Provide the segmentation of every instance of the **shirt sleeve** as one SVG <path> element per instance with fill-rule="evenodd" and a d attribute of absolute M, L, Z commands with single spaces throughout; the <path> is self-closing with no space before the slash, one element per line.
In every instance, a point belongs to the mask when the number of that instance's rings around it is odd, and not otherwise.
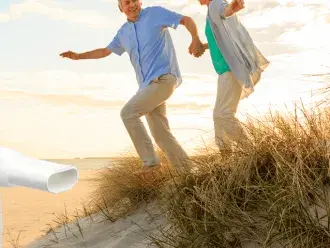
<path fill-rule="evenodd" d="M 112 52 L 120 56 L 125 52 L 125 50 L 121 45 L 120 39 L 119 36 L 119 30 L 116 35 L 107 47 L 107 48 L 111 50 L 111 52 Z"/>
<path fill-rule="evenodd" d="M 182 15 L 173 11 L 172 11 L 160 6 L 157 6 L 153 7 L 153 14 L 154 20 L 157 24 L 161 26 L 170 27 L 174 29 L 176 29 L 180 23 L 181 19 L 182 19 Z"/>
<path fill-rule="evenodd" d="M 229 4 L 227 0 L 213 0 L 210 5 L 209 8 L 209 9 L 212 19 L 219 17 L 226 19 L 227 17 L 225 15 L 225 9 Z"/>

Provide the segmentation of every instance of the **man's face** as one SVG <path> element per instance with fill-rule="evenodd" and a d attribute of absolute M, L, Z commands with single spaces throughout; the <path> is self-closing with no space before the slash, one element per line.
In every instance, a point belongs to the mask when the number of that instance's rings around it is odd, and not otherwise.
<path fill-rule="evenodd" d="M 121 0 L 121 5 L 120 7 L 122 12 L 126 15 L 129 20 L 136 20 L 139 15 L 139 14 L 141 10 L 141 4 L 142 6 L 141 0 Z"/>
<path fill-rule="evenodd" d="M 208 5 L 211 1 L 212 0 L 198 0 L 201 5 Z"/>

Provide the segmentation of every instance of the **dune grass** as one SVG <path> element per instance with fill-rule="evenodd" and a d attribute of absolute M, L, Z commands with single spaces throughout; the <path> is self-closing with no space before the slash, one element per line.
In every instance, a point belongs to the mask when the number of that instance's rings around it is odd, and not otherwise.
<path fill-rule="evenodd" d="M 309 113 L 304 109 L 300 109 L 300 118 L 295 114 L 285 117 L 277 113 L 271 115 L 263 122 L 251 119 L 245 128 L 250 138 L 243 146 L 237 147 L 236 152 L 229 157 L 224 158 L 218 155 L 210 154 L 203 154 L 204 166 L 200 167 L 198 172 L 187 175 L 176 185 L 175 190 L 163 192 L 163 201 L 166 206 L 169 225 L 164 229 L 159 231 L 160 235 L 149 237 L 159 247 L 243 247 L 249 243 L 257 244 L 257 247 L 330 247 L 330 204 L 328 180 L 329 166 L 329 157 L 327 143 L 330 138 L 330 109 L 316 110 Z M 205 163 L 205 158 L 212 158 L 212 163 Z"/>
<path fill-rule="evenodd" d="M 329 227 L 330 209 L 328 188 L 329 158 L 327 143 L 330 138 L 330 109 L 314 109 L 311 113 L 302 108 L 287 116 L 272 113 L 262 121 L 253 119 L 244 125 L 249 139 L 229 156 L 224 157 L 218 154 L 215 149 L 209 146 L 192 159 L 198 168 L 194 171 L 175 176 L 169 167 L 162 173 L 157 174 L 151 182 L 132 174 L 141 164 L 137 158 L 129 157 L 121 163 L 102 172 L 92 201 L 98 210 L 109 208 L 113 210 L 124 209 L 134 209 L 140 203 L 158 199 L 164 208 L 168 224 L 165 228 L 160 229 L 157 236 L 150 236 L 150 240 L 159 247 L 244 247 L 244 244 L 251 243 L 257 244 L 261 247 L 330 247 L 330 231 Z M 112 212 L 113 220 L 126 212 L 122 211 L 118 216 Z M 167 164 L 166 158 L 162 155 L 163 164 Z"/>
<path fill-rule="evenodd" d="M 244 247 L 248 244 L 255 244 L 259 247 L 321 248 L 330 247 L 330 229 L 329 166 L 330 116 L 330 108 L 315 109 L 311 111 L 301 108 L 290 114 L 271 113 L 262 120 L 251 118 L 243 125 L 250 139 L 234 149 L 231 155 L 221 156 L 214 147 L 208 145 L 196 155 L 192 157 L 196 169 L 178 175 L 169 164 L 162 153 L 158 151 L 165 168 L 148 179 L 133 174 L 141 165 L 140 159 L 126 153 L 120 162 L 101 171 L 94 183 L 95 189 L 81 215 L 76 215 L 74 219 L 62 218 L 58 219 L 58 226 L 64 225 L 85 216 L 90 216 L 94 213 L 102 212 L 107 219 L 113 222 L 137 208 L 140 204 L 157 200 L 167 220 L 166 226 L 160 227 L 156 235 L 149 235 L 150 241 L 158 247 L 199 248 Z M 48 232 L 54 231 L 53 226 Z"/>

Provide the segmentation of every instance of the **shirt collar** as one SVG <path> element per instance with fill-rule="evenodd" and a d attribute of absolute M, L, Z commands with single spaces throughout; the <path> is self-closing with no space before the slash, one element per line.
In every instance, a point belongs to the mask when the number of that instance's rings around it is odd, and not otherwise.
<path fill-rule="evenodd" d="M 144 10 L 142 7 L 141 10 L 139 14 L 137 20 L 135 22 L 137 21 L 138 19 L 139 21 L 139 19 L 143 13 L 144 11 Z M 134 22 L 131 22 L 131 21 L 127 19 L 128 23 L 133 24 L 131 23 L 135 23 Z"/>

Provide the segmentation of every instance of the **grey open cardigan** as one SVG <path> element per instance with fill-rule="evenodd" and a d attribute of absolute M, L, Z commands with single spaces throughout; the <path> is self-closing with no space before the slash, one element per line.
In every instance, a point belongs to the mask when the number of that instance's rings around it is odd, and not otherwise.
<path fill-rule="evenodd" d="M 229 17 L 225 17 L 224 10 L 228 3 L 226 0 L 212 0 L 210 4 L 209 4 L 207 17 L 210 23 L 211 28 L 216 40 L 217 44 L 221 51 L 225 59 L 235 78 L 242 84 L 243 88 L 241 99 L 249 96 L 254 91 L 254 87 L 260 80 L 261 74 L 270 62 L 265 58 L 254 44 L 248 32 L 238 19 L 236 14 Z"/>

